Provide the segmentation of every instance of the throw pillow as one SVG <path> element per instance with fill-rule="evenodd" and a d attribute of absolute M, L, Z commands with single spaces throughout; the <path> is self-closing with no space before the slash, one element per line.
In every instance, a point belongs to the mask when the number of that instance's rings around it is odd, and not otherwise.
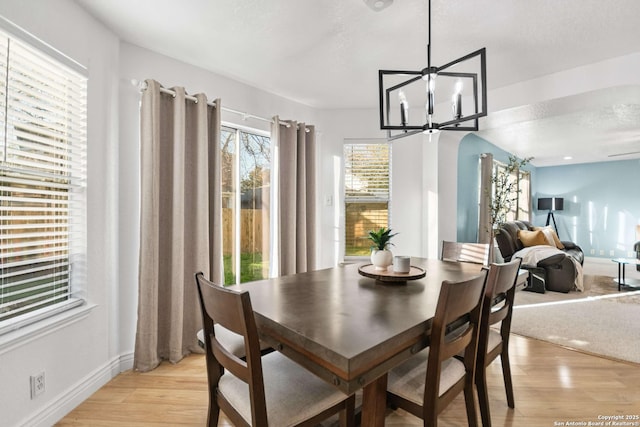
<path fill-rule="evenodd" d="M 546 240 L 547 240 L 547 244 L 553 247 L 557 247 L 555 243 L 555 239 L 554 239 L 552 234 L 553 232 L 554 231 L 546 228 L 544 228 L 541 230 L 544 235 Z"/>
<path fill-rule="evenodd" d="M 546 226 L 544 227 L 533 227 L 534 230 L 540 230 L 544 232 L 544 230 L 549 230 L 549 233 L 544 233 L 546 234 L 550 234 L 553 240 L 554 244 L 551 245 L 554 246 L 558 248 L 559 249 L 563 249 L 565 248 L 561 241 L 560 240 L 555 230 L 550 226 Z"/>
<path fill-rule="evenodd" d="M 547 239 L 545 237 L 544 233 L 540 230 L 531 231 L 525 230 L 518 230 L 517 233 L 518 238 L 522 243 L 524 247 L 527 247 L 539 245 L 548 245 Z"/>

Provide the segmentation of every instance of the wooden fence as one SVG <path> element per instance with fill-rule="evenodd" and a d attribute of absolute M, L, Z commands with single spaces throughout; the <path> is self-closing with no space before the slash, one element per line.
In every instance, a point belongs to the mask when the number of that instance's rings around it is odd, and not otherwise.
<path fill-rule="evenodd" d="M 240 216 L 240 253 L 263 253 L 269 249 L 263 247 L 263 242 L 268 245 L 269 239 L 268 215 L 266 211 L 255 209 L 241 209 Z M 233 226 L 234 220 L 234 210 L 229 208 L 223 208 L 223 255 L 233 255 L 234 230 Z M 266 223 L 266 229 L 262 226 Z"/>

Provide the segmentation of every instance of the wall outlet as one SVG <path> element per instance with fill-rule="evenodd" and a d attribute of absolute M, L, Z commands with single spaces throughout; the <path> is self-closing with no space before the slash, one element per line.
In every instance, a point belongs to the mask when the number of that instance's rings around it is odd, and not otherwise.
<path fill-rule="evenodd" d="M 599 255 L 604 255 L 604 250 L 600 250 L 599 253 Z"/>
<path fill-rule="evenodd" d="M 32 399 L 41 394 L 45 392 L 45 372 L 41 372 L 37 374 L 30 377 L 31 400 Z"/>
<path fill-rule="evenodd" d="M 614 250 L 610 250 L 609 254 L 610 256 L 614 256 L 614 252 L 615 254 Z"/>
<path fill-rule="evenodd" d="M 591 255 L 595 255 L 595 249 L 591 249 L 590 252 Z"/>

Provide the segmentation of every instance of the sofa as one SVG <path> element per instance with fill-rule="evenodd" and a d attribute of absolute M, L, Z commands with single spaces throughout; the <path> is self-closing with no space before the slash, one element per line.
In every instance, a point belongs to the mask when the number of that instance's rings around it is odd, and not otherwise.
<path fill-rule="evenodd" d="M 529 270 L 529 278 L 525 290 L 543 293 L 547 290 L 566 293 L 573 289 L 584 260 L 584 253 L 578 245 L 570 241 L 560 241 L 555 233 L 543 232 L 544 227 L 534 227 L 531 223 L 524 221 L 511 221 L 499 225 L 496 230 L 495 237 L 501 254 L 506 262 L 510 261 L 514 254 L 520 254 L 527 247 L 538 246 L 543 257 L 533 264 L 527 264 L 523 258 L 523 264 L 521 268 Z M 526 246 L 521 239 L 525 234 L 529 236 L 534 235 L 539 239 L 541 234 L 545 235 L 545 242 L 528 242 L 525 238 Z M 549 241 L 549 234 L 554 235 L 555 243 Z M 540 233 L 529 233 L 535 231 L 540 231 Z M 548 257 L 543 254 L 550 254 Z"/>

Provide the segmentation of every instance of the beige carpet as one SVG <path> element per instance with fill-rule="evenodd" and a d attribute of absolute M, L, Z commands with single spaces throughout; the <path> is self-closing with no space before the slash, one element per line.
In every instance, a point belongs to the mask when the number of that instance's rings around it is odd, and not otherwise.
<path fill-rule="evenodd" d="M 512 333 L 539 339 L 594 354 L 622 360 L 640 363 L 640 290 L 629 290 L 617 291 L 617 285 L 611 277 L 585 275 L 585 291 L 565 294 L 548 291 L 544 294 L 522 291 L 517 291 L 512 324 Z"/>

